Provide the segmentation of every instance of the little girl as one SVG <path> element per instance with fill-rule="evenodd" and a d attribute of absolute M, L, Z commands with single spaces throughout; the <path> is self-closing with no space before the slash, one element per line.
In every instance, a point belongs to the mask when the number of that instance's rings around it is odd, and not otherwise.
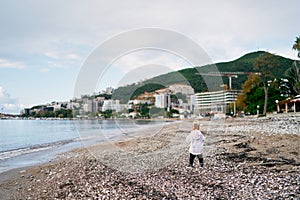
<path fill-rule="evenodd" d="M 200 129 L 200 126 L 199 121 L 194 121 L 193 124 L 193 129 L 190 134 L 186 137 L 186 141 L 190 144 L 189 151 L 190 155 L 189 160 L 189 167 L 193 167 L 193 163 L 196 156 L 197 156 L 201 167 L 203 167 L 203 157 L 202 155 L 204 142 L 205 138 L 199 129 Z"/>

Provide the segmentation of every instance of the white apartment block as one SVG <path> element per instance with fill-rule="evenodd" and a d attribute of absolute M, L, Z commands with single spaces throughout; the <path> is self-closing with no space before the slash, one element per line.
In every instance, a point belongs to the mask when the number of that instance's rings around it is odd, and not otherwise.
<path fill-rule="evenodd" d="M 158 108 L 167 108 L 171 106 L 171 99 L 169 94 L 156 94 L 155 97 L 155 106 Z"/>
<path fill-rule="evenodd" d="M 135 100 L 130 100 L 129 99 L 128 104 L 135 104 L 133 105 L 142 104 L 147 104 L 145 103 L 149 104 L 153 103 L 149 100 L 145 100 L 133 99 Z"/>
<path fill-rule="evenodd" d="M 169 88 L 172 92 L 173 94 L 180 93 L 184 94 L 188 96 L 189 96 L 194 94 L 194 90 L 191 86 L 182 84 L 172 84 L 174 85 L 170 85 Z"/>
<path fill-rule="evenodd" d="M 102 108 L 102 112 L 108 110 L 115 110 L 117 112 L 121 111 L 125 108 L 123 104 L 120 104 L 120 100 L 104 100 Z"/>
<path fill-rule="evenodd" d="M 235 102 L 237 97 L 241 92 L 242 91 L 236 90 L 223 90 L 219 91 L 207 92 L 200 93 L 196 93 L 195 96 L 195 112 L 200 113 L 208 113 L 212 112 L 219 113 L 226 113 L 228 110 L 230 103 Z"/>

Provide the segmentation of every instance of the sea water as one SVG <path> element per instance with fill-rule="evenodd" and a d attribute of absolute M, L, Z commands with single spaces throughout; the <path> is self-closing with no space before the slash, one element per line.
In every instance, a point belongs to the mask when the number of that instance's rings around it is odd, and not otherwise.
<path fill-rule="evenodd" d="M 111 140 L 115 140 L 142 130 L 148 127 L 162 123 L 157 121 L 115 120 L 0 120 L 0 173 L 14 168 L 23 167 L 49 162 L 59 154 L 79 147 L 83 147 L 87 145 L 92 145 L 104 141 Z"/>

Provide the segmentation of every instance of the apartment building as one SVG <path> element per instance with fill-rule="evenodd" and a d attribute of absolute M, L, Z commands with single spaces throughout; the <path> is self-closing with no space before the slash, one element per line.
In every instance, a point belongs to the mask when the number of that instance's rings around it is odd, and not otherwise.
<path fill-rule="evenodd" d="M 210 92 L 196 93 L 195 96 L 195 112 L 200 113 L 212 113 L 210 112 L 219 113 L 225 113 L 229 112 L 229 108 L 230 104 L 236 101 L 237 97 L 241 92 L 242 91 L 236 90 L 222 90 L 220 91 L 214 91 Z"/>

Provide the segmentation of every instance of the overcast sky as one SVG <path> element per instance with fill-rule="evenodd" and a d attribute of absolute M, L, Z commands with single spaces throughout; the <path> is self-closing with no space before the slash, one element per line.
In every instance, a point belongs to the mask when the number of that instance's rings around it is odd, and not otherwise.
<path fill-rule="evenodd" d="M 11 1 L 0 1 L 0 112 L 18 113 L 24 107 L 55 101 L 70 100 L 74 95 L 74 88 L 77 76 L 84 62 L 95 49 L 104 42 L 122 33 L 137 29 L 153 27 L 177 32 L 196 42 L 208 55 L 213 62 L 233 60 L 248 52 L 264 50 L 296 60 L 296 53 L 291 48 L 296 36 L 300 35 L 299 16 L 300 1 L 296 0 L 281 1 L 277 0 L 259 1 L 240 0 L 218 1 L 175 1 L 148 1 L 144 0 L 110 1 L 93 0 L 81 1 L 68 0 L 62 1 L 55 0 L 49 1 L 9 0 Z M 151 64 L 165 66 L 164 68 L 155 67 L 146 74 L 156 75 L 172 70 L 188 67 L 188 63 L 177 56 L 166 52 L 149 50 L 143 50 L 124 55 L 115 60 L 112 65 L 100 79 L 97 89 L 102 89 L 108 86 L 115 87 L 127 79 L 126 73 L 138 81 L 148 77 L 134 77 L 132 73 L 141 66 L 151 68 Z"/>

